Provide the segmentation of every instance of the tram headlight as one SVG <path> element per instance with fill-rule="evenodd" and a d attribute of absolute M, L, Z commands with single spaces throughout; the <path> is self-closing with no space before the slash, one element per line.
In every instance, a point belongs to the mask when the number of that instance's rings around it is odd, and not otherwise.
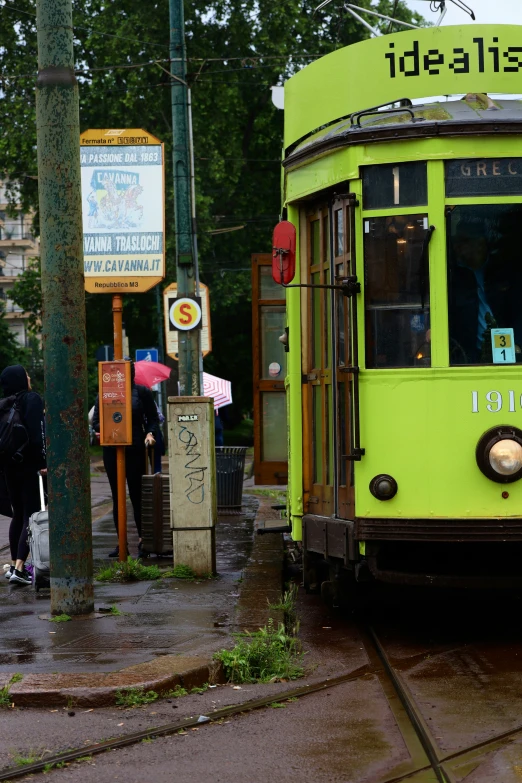
<path fill-rule="evenodd" d="M 477 463 L 481 471 L 490 479 L 499 483 L 510 483 L 522 478 L 522 431 L 515 427 L 501 426 L 487 431 L 480 439 L 476 451 Z"/>
<path fill-rule="evenodd" d="M 522 445 L 514 440 L 508 439 L 504 439 L 495 443 L 491 448 L 489 454 L 489 461 L 493 469 L 498 473 L 504 476 L 510 476 L 521 470 L 522 466 Z"/>
<path fill-rule="evenodd" d="M 390 500 L 397 494 L 398 488 L 396 480 L 391 476 L 387 474 L 379 474 L 372 479 L 369 486 L 370 491 L 374 497 L 382 501 Z"/>

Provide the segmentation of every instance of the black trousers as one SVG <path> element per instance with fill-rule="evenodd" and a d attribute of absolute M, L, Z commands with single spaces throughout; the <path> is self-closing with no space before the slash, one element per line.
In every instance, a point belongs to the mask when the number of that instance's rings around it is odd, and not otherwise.
<path fill-rule="evenodd" d="M 126 476 L 130 499 L 133 509 L 138 536 L 141 537 L 141 515 L 142 477 L 145 471 L 145 445 L 126 447 L 125 452 Z M 113 500 L 113 514 L 116 531 L 118 531 L 117 473 L 116 462 L 116 447 L 103 447 L 103 460 L 110 486 Z"/>
<path fill-rule="evenodd" d="M 30 516 L 41 508 L 37 469 L 27 469 L 6 472 L 7 487 L 13 511 L 13 517 L 10 525 L 9 536 L 11 559 L 15 560 L 19 559 L 25 561 L 29 555 L 28 534 L 28 524 Z"/>

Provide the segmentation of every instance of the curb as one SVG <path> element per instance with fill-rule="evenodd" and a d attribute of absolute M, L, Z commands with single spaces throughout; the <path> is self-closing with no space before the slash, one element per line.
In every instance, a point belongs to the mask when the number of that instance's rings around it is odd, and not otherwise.
<path fill-rule="evenodd" d="M 0 688 L 8 687 L 15 707 L 33 707 L 44 708 L 65 706 L 90 708 L 115 706 L 117 692 L 131 688 L 139 688 L 145 691 L 153 690 L 161 695 L 180 685 L 188 690 L 207 684 L 225 683 L 222 663 L 196 656 L 162 655 L 150 661 L 111 672 L 97 672 L 70 674 L 26 674 L 21 681 L 9 685 L 13 673 L 0 672 Z M 244 573 L 234 619 L 229 631 L 255 631 L 267 624 L 269 618 L 278 623 L 284 621 L 284 613 L 280 610 L 271 610 L 268 603 L 275 603 L 280 599 L 283 585 L 284 550 L 282 533 L 261 537 L 254 533 L 254 540 L 250 557 Z M 256 517 L 271 516 L 271 498 L 261 498 Z"/>
<path fill-rule="evenodd" d="M 181 685 L 188 690 L 209 683 L 224 682 L 221 664 L 213 661 L 209 662 L 200 658 L 173 655 L 129 667 L 115 672 L 72 674 L 29 674 L 24 676 L 23 680 L 12 685 L 8 691 L 15 706 L 34 707 L 66 706 L 75 707 L 103 707 L 114 706 L 117 692 L 131 688 L 139 688 L 145 691 L 153 690 L 161 694 Z M 3 685 L 9 684 L 10 675 L 2 675 Z"/>

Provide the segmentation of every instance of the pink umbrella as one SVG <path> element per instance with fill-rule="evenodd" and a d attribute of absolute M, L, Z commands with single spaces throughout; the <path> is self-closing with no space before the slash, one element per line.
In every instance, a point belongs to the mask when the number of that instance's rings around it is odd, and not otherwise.
<path fill-rule="evenodd" d="M 231 382 L 210 374 L 203 372 L 203 390 L 204 396 L 214 398 L 214 409 L 216 410 L 232 403 Z"/>
<path fill-rule="evenodd" d="M 170 376 L 171 372 L 171 368 L 157 362 L 143 360 L 135 363 L 135 383 L 139 385 L 143 385 L 150 388 L 158 383 L 167 380 Z"/>

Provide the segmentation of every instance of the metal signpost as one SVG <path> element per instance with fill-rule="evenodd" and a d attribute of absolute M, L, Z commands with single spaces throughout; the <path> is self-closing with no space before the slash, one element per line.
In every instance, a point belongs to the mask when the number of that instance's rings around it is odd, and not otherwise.
<path fill-rule="evenodd" d="M 91 613 L 94 607 L 92 552 L 92 532 L 87 417 L 87 377 L 85 315 L 82 267 L 82 232 L 80 194 L 80 164 L 78 151 L 79 117 L 78 85 L 74 70 L 72 7 L 71 0 L 37 0 L 38 74 L 36 84 L 36 113 L 42 273 L 42 290 L 44 301 L 42 339 L 44 362 L 49 485 L 51 613 L 77 615 Z"/>
<path fill-rule="evenodd" d="M 173 283 L 164 289 L 164 313 L 165 321 L 166 353 L 175 360 L 179 360 L 179 337 L 186 332 L 196 328 L 200 328 L 200 337 L 201 353 L 203 357 L 212 351 L 210 320 L 209 293 L 208 287 L 200 282 L 199 287 L 201 296 L 192 301 L 184 297 L 178 300 L 177 291 L 178 293 L 177 283 Z M 201 318 L 197 319 L 198 309 L 201 314 Z M 202 380 L 200 384 L 202 389 Z"/>
<path fill-rule="evenodd" d="M 122 293 L 145 293 L 163 280 L 165 272 L 164 145 L 155 137 L 142 129 L 90 129 L 81 134 L 80 145 L 85 289 L 90 293 L 112 293 L 114 333 L 114 360 L 123 360 Z M 119 560 L 126 561 L 125 445 L 116 445 L 117 455 L 118 515 L 119 533 Z"/>

